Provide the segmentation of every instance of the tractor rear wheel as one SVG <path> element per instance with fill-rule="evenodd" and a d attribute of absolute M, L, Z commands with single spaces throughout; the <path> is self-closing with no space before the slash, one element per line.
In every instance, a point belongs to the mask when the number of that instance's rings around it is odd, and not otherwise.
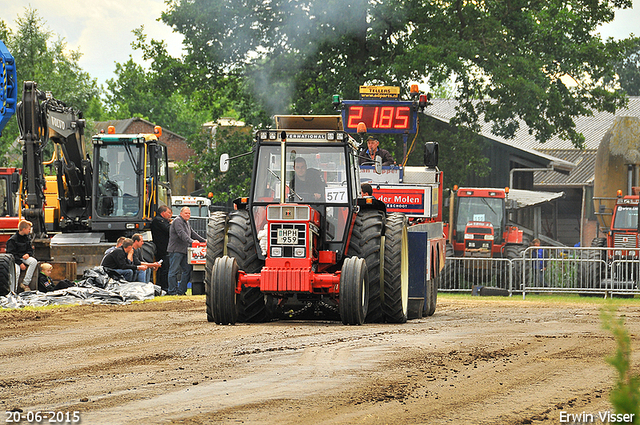
<path fill-rule="evenodd" d="M 4 296 L 13 291 L 14 293 L 16 290 L 16 285 L 15 262 L 13 255 L 9 254 L 0 254 L 0 296 Z"/>
<path fill-rule="evenodd" d="M 235 324 L 238 317 L 238 313 L 236 308 L 237 300 L 237 295 L 235 291 L 237 283 L 239 269 L 236 261 L 236 259 L 225 256 L 215 260 L 211 275 L 211 282 L 207 299 L 207 309 L 212 311 L 213 319 L 217 324 Z"/>
<path fill-rule="evenodd" d="M 384 254 L 384 287 L 382 308 L 386 321 L 390 323 L 403 323 L 407 321 L 408 299 L 408 291 L 409 287 L 408 276 L 408 250 L 407 219 L 405 215 L 400 213 L 392 213 L 387 217 L 385 233 Z"/>
<path fill-rule="evenodd" d="M 249 212 L 245 210 L 237 210 L 230 213 L 228 217 L 227 238 L 227 255 L 236 259 L 239 269 L 247 273 L 256 273 L 260 272 L 264 264 L 258 257 L 251 226 Z M 271 303 L 265 303 L 265 297 L 258 287 L 243 287 L 241 293 L 237 299 L 238 322 L 263 322 L 272 319 L 272 313 L 266 309 Z"/>
<path fill-rule="evenodd" d="M 384 216 L 383 212 L 375 210 L 364 210 L 359 213 L 356 218 L 351 237 L 348 254 L 365 260 L 367 268 L 368 278 L 369 283 L 368 294 L 369 298 L 368 303 L 367 322 L 381 322 L 383 319 L 381 296 L 382 286 L 381 275 L 383 271 L 381 262 L 383 245 L 382 244 L 382 236 L 384 224 Z"/>
<path fill-rule="evenodd" d="M 224 254 L 224 249 L 225 231 L 227 214 L 223 212 L 215 212 L 209 219 L 207 227 L 207 246 L 206 253 L 205 276 L 204 281 L 206 298 L 207 312 L 207 320 L 210 322 L 214 321 L 213 319 L 213 315 L 209 308 L 210 304 L 209 299 L 210 295 L 209 284 L 211 277 L 211 273 L 215 260 Z"/>
<path fill-rule="evenodd" d="M 368 304 L 368 290 L 369 286 L 366 261 L 360 258 L 355 257 L 351 257 L 344 260 L 340 277 L 339 302 L 339 311 L 342 322 L 346 325 L 361 325 L 365 320 Z"/>

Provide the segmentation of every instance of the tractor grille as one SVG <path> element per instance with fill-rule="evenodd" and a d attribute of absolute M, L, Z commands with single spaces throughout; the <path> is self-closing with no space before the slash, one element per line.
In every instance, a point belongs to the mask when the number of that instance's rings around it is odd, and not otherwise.
<path fill-rule="evenodd" d="M 275 258 L 304 258 L 306 255 L 307 239 L 307 227 L 306 223 L 302 224 L 298 223 L 272 223 L 270 226 L 270 257 Z"/>
<path fill-rule="evenodd" d="M 622 249 L 627 248 L 636 248 L 636 240 L 637 236 L 634 234 L 614 234 L 614 247 Z"/>

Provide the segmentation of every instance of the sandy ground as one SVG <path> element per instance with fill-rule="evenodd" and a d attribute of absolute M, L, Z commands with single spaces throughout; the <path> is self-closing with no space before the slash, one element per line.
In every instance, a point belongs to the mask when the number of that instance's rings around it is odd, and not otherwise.
<path fill-rule="evenodd" d="M 203 296 L 119 306 L 81 306 L 42 311 L 0 311 L 0 401 L 6 421 L 15 415 L 5 412 L 20 409 L 25 417 L 30 412 L 77 412 L 82 424 L 198 424 L 202 423 L 321 424 L 558 424 L 568 414 L 591 413 L 599 424 L 598 413 L 610 408 L 608 397 L 615 371 L 603 359 L 614 351 L 613 337 L 601 327 L 598 304 L 579 302 L 559 303 L 514 299 L 440 297 L 435 316 L 399 325 L 370 324 L 348 328 L 337 322 L 283 321 L 261 324 L 220 326 L 207 322 Z M 633 341 L 633 365 L 640 365 L 640 304 L 623 304 L 618 312 L 625 315 Z"/>

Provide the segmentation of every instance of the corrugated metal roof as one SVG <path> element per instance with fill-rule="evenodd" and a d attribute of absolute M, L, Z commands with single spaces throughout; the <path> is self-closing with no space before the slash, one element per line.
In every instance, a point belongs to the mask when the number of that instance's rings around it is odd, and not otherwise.
<path fill-rule="evenodd" d="M 510 189 L 508 196 L 509 200 L 514 200 L 517 204 L 517 208 L 524 208 L 546 203 L 564 196 L 564 192 L 549 192 L 533 191 L 518 189 Z"/>
<path fill-rule="evenodd" d="M 575 167 L 568 175 L 555 172 L 534 172 L 534 187 L 575 187 L 593 184 L 595 164 L 597 149 L 590 149 L 582 151 L 577 149 L 550 149 L 542 151 L 550 155 L 574 163 Z"/>
<path fill-rule="evenodd" d="M 603 136 L 613 123 L 615 116 L 629 116 L 640 117 L 640 97 L 634 96 L 629 98 L 628 108 L 618 110 L 615 114 L 604 112 L 594 112 L 593 116 L 587 117 L 579 117 L 575 119 L 576 130 L 585 136 L 585 149 L 597 149 Z M 485 123 L 481 118 L 481 135 L 503 143 L 507 143 L 525 149 L 546 150 L 557 149 L 576 149 L 569 141 L 562 140 L 557 136 L 542 144 L 536 141 L 534 135 L 528 133 L 529 128 L 523 121 L 519 120 L 520 126 L 513 139 L 506 139 L 491 132 L 492 123 Z M 447 99 L 431 99 L 432 105 L 428 106 L 426 114 L 442 121 L 447 122 L 457 114 L 455 108 L 458 104 L 457 100 Z"/>

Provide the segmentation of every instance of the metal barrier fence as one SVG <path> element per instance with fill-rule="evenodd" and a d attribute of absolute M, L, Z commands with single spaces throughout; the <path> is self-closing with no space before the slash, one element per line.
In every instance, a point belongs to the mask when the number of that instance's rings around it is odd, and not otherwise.
<path fill-rule="evenodd" d="M 189 219 L 189 223 L 191 227 L 197 234 L 206 239 L 207 226 L 208 222 L 208 217 L 199 217 L 193 216 Z"/>
<path fill-rule="evenodd" d="M 527 292 L 559 292 L 578 293 L 585 296 L 597 295 L 612 296 L 633 296 L 640 293 L 638 281 L 640 273 L 639 249 L 628 249 L 624 250 L 595 247 L 581 248 L 555 247 L 529 247 L 522 252 L 520 257 L 512 259 L 494 258 L 447 257 L 439 287 L 440 292 L 469 292 L 478 287 L 493 288 L 496 294 L 502 293 L 510 295 L 521 293 L 525 296 Z"/>

